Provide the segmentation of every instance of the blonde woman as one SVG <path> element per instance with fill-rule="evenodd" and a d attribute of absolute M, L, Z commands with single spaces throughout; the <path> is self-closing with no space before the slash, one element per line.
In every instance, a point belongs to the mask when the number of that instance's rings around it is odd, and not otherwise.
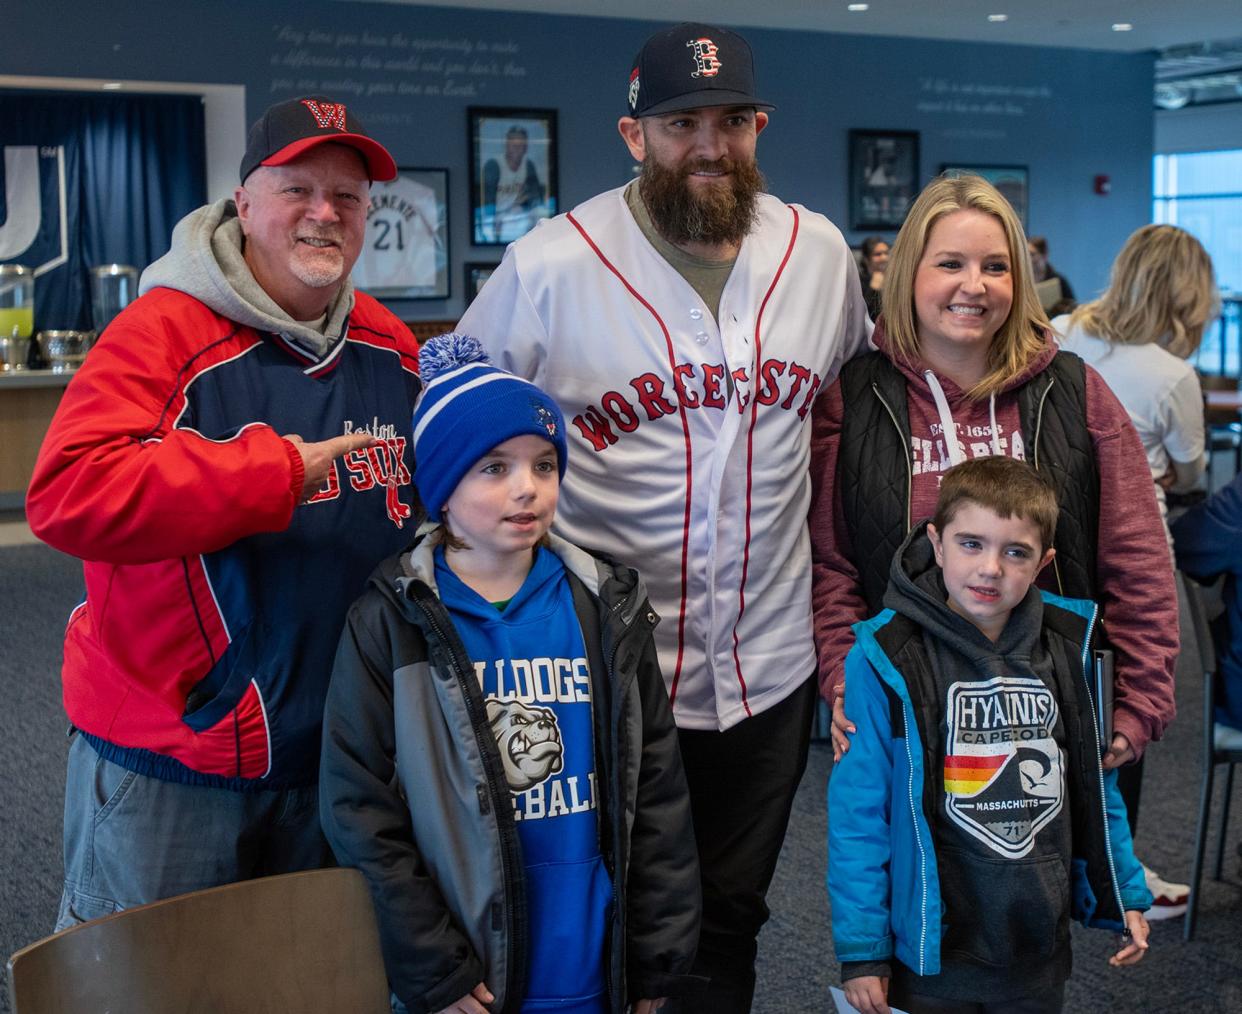
<path fill-rule="evenodd" d="M 1102 633 L 1115 655 L 1114 735 L 1104 760 L 1110 770 L 1137 758 L 1173 717 L 1173 667 L 1179 644 L 1172 566 L 1142 446 L 1126 412 L 1096 372 L 1056 346 L 1034 290 L 1025 236 L 1011 207 L 986 180 L 967 176 L 936 179 L 918 197 L 892 248 L 885 281 L 883 311 L 872 337 L 877 350 L 851 360 L 827 395 L 826 411 L 816 424 L 812 447 L 813 597 L 821 690 L 834 705 L 832 736 L 836 755 L 848 749 L 848 699 L 843 694 L 843 660 L 854 640 L 850 624 L 880 611 L 894 553 L 913 523 L 932 514 L 942 473 L 965 458 L 1000 454 L 1029 460 L 1057 490 L 1060 513 L 1053 561 L 1039 581 L 1051 591 L 1102 603 Z M 989 577 L 983 576 L 978 594 L 987 596 Z"/>
<path fill-rule="evenodd" d="M 1205 328 L 1218 311 L 1212 260 L 1196 238 L 1174 225 L 1148 225 L 1132 234 L 1114 262 L 1109 289 L 1095 300 L 1052 322 L 1064 349 L 1078 355 L 1104 378 L 1126 409 L 1144 446 L 1163 516 L 1167 519 L 1165 489 L 1184 491 L 1195 485 L 1206 467 L 1202 394 L 1197 374 L 1186 360 L 1198 350 Z"/>

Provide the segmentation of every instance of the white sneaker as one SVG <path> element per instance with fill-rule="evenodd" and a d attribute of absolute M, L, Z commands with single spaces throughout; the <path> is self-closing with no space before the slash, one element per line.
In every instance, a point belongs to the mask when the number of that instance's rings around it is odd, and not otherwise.
<path fill-rule="evenodd" d="M 1147 886 L 1153 896 L 1153 905 L 1144 915 L 1150 921 L 1169 919 L 1181 916 L 1186 912 L 1190 889 L 1189 885 L 1167 882 L 1156 873 L 1144 865 L 1143 867 Z"/>
<path fill-rule="evenodd" d="M 1214 748 L 1219 751 L 1233 751 L 1242 750 L 1242 730 L 1217 722 L 1214 726 Z"/>

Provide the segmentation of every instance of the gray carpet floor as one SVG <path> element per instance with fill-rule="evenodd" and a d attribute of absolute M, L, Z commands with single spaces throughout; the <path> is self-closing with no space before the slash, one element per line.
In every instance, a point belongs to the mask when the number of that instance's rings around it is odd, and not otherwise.
<path fill-rule="evenodd" d="M 4 648 L 0 653 L 0 954 L 6 955 L 48 933 L 54 920 L 61 880 L 60 835 L 66 724 L 61 708 L 58 675 L 63 624 L 82 592 L 80 565 L 43 546 L 0 548 L 0 619 Z M 1242 1012 L 1242 879 L 1233 847 L 1239 836 L 1237 817 L 1228 839 L 1223 881 L 1205 881 L 1196 940 L 1183 944 L 1181 919 L 1154 924 L 1150 954 L 1136 969 L 1113 970 L 1105 962 L 1115 945 L 1112 935 L 1075 929 L 1075 970 L 1068 989 L 1067 1011 L 1091 1014 L 1142 1012 Z M 838 981 L 838 968 L 832 953 L 824 878 L 826 843 L 825 791 L 832 759 L 828 746 L 816 743 L 796 801 L 791 825 L 768 902 L 773 914 L 761 938 L 756 1014 L 828 1011 L 828 986 Z M 1183 680 L 1178 689 L 1179 720 L 1149 752 L 1137 845 L 1140 856 L 1169 879 L 1185 879 L 1189 872 L 1201 777 L 1202 695 L 1197 680 Z M 1234 814 L 1242 812 L 1241 785 L 1235 787 Z M 0 995 L 0 1012 L 8 1012 L 7 995 Z M 1218 814 L 1222 796 L 1218 786 L 1214 812 Z"/>

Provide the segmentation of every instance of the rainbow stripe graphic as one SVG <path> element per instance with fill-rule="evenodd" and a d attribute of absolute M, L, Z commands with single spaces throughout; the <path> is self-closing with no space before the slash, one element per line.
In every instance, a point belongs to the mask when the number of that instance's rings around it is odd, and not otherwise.
<path fill-rule="evenodd" d="M 1001 754 L 983 755 L 946 755 L 944 772 L 944 783 L 946 792 L 957 795 L 975 795 L 987 785 L 1011 756 L 1009 752 Z"/>

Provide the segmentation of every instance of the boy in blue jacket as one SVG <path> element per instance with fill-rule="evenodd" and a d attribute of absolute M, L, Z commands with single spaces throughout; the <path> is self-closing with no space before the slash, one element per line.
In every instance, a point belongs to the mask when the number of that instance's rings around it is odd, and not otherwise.
<path fill-rule="evenodd" d="M 413 416 L 417 487 L 429 517 L 411 551 L 381 566 L 349 614 L 332 675 L 325 715 L 320 787 L 323 828 L 341 863 L 362 869 L 374 898 L 388 978 L 400 1011 L 469 1013 L 555 1011 L 570 1014 L 647 1014 L 696 983 L 690 975 L 700 920 L 699 876 L 688 796 L 676 734 L 651 635 L 656 619 L 636 573 L 602 561 L 550 535 L 567 454 L 564 418 L 555 402 L 537 387 L 491 365 L 475 339 L 448 334 L 428 341 L 419 355 L 424 391 Z"/>
<path fill-rule="evenodd" d="M 1136 963 L 1148 947 L 1144 912 L 1152 902 L 1132 846 L 1114 771 L 1104 772 L 1091 673 L 1091 642 L 1098 611 L 1093 603 L 1041 593 L 1032 582 L 1051 561 L 1058 502 L 1050 484 L 1024 463 L 1006 456 L 967 460 L 944 475 L 934 518 L 914 528 L 894 560 L 883 613 L 854 627 L 858 639 L 845 664 L 859 731 L 830 778 L 828 874 L 834 938 L 848 1000 L 864 1014 L 887 1014 L 890 1004 L 911 1012 L 1050 1014 L 1061 1011 L 1071 964 L 1069 918 L 1123 933 L 1122 947 L 1109 961 L 1116 966 Z"/>

